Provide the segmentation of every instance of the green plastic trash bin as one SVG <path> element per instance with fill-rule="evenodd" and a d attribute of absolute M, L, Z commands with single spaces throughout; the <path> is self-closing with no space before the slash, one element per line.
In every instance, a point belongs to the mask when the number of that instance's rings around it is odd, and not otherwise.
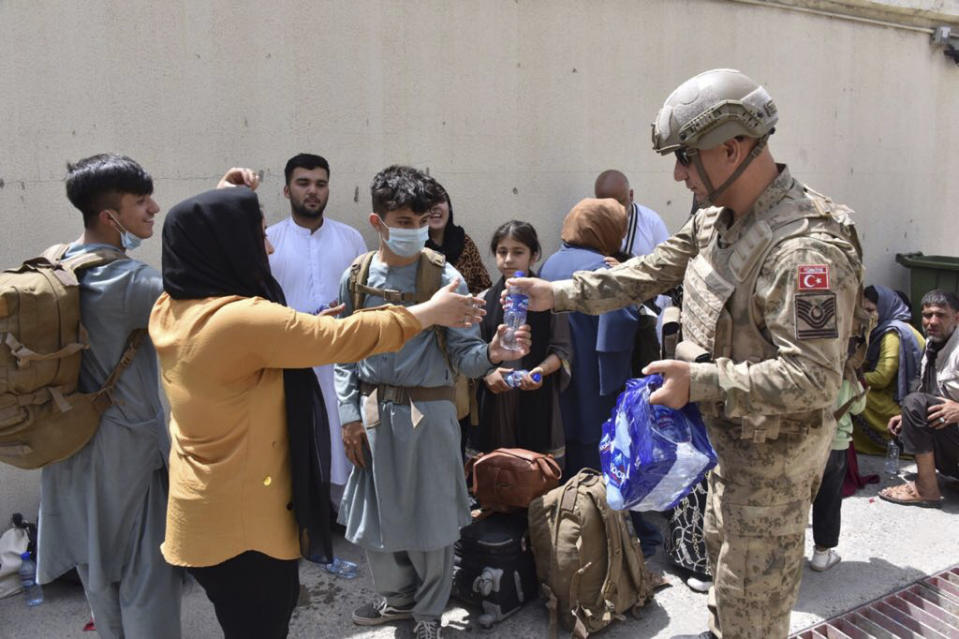
<path fill-rule="evenodd" d="M 916 326 L 921 328 L 921 307 L 920 303 L 923 295 L 933 289 L 941 289 L 959 294 L 959 258 L 944 256 L 926 256 L 922 252 L 916 253 L 896 254 L 895 258 L 897 262 L 910 270 L 910 296 L 912 303 L 913 322 Z"/>

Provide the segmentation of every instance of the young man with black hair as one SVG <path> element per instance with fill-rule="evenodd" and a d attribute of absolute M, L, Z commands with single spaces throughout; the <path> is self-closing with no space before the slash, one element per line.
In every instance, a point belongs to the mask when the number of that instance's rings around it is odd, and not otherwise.
<path fill-rule="evenodd" d="M 113 391 L 114 403 L 103 414 L 97 432 L 79 453 L 43 468 L 38 547 L 38 580 L 44 584 L 75 567 L 79 573 L 100 637 L 112 639 L 176 639 L 181 636 L 180 623 L 181 570 L 166 563 L 158 550 L 164 536 L 168 488 L 167 462 L 171 446 L 159 395 L 156 355 L 148 336 L 142 338 L 129 367 L 121 374 Z M 101 388 L 126 348 L 131 332 L 147 329 L 149 315 L 163 288 L 159 271 L 125 254 L 153 235 L 158 206 L 153 197 L 153 179 L 138 163 L 126 156 L 101 153 L 68 165 L 65 190 L 70 201 L 82 213 L 84 229 L 81 237 L 71 244 L 64 257 L 95 251 L 115 252 L 115 260 L 80 271 L 80 315 L 91 345 L 83 354 L 78 390 L 89 393 Z M 246 184 L 254 189 L 258 179 L 247 169 L 231 169 L 219 185 Z"/>
<path fill-rule="evenodd" d="M 155 352 L 148 338 L 142 339 L 130 367 L 120 376 L 114 392 L 115 402 L 102 416 L 99 428 L 88 444 L 72 457 L 43 468 L 39 532 L 39 581 L 47 582 L 76 566 L 101 638 L 180 637 L 181 571 L 165 563 L 158 549 L 163 539 L 167 492 L 167 459 L 170 445 L 159 394 Z M 139 164 L 124 155 L 100 154 L 69 164 L 65 190 L 72 204 L 83 213 L 84 234 L 68 248 L 65 258 L 95 250 L 114 251 L 116 260 L 79 273 L 81 320 L 89 334 L 90 348 L 83 353 L 78 391 L 98 391 L 122 355 L 131 331 L 146 329 L 150 310 L 163 288 L 159 271 L 125 254 L 153 235 L 155 218 L 160 209 L 153 198 L 153 179 Z"/>
<path fill-rule="evenodd" d="M 324 216 L 329 196 L 330 166 L 323 156 L 301 153 L 289 159 L 285 167 L 284 196 L 290 201 L 291 216 L 267 228 L 267 235 L 275 251 L 269 256 L 272 273 L 282 288 L 288 305 L 299 312 L 316 313 L 325 307 L 336 306 L 340 276 L 355 258 L 366 252 L 366 244 L 359 232 L 351 226 Z M 332 365 L 313 367 L 323 395 L 331 447 L 330 472 L 331 497 L 334 507 L 338 504 L 351 467 L 347 460 L 340 437 L 340 424 Z"/>
<path fill-rule="evenodd" d="M 453 545 L 470 516 L 460 453 L 460 432 L 455 411 L 452 366 L 469 377 L 483 377 L 502 361 L 521 357 L 529 350 L 529 327 L 516 331 L 522 350 L 510 351 L 501 346 L 502 326 L 488 346 L 480 337 L 478 325 L 459 328 L 425 331 L 408 342 L 399 352 L 374 356 L 353 364 L 336 365 L 335 376 L 346 454 L 354 466 L 341 503 L 339 519 L 346 527 L 346 539 L 365 548 L 376 590 L 385 600 L 365 605 L 353 612 L 354 624 L 375 625 L 413 617 L 416 639 L 439 639 L 440 620 L 452 587 Z M 362 308 L 382 305 L 385 299 L 406 304 L 415 290 L 421 268 L 442 268 L 441 285 L 459 280 L 458 293 L 468 293 L 460 274 L 436 252 L 423 253 L 428 231 L 430 196 L 422 173 L 410 167 L 392 166 L 376 174 L 371 187 L 373 211 L 368 219 L 380 238 L 379 249 L 371 259 L 364 282 L 350 268 L 341 279 L 340 300 L 347 304 L 346 314 L 354 312 L 354 291 L 363 283 Z"/>

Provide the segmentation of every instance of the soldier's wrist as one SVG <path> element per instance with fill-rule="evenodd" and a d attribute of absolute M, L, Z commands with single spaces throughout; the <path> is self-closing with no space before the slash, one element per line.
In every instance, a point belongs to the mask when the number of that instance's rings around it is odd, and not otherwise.
<path fill-rule="evenodd" d="M 722 390 L 719 384 L 718 368 L 716 363 L 693 363 L 689 364 L 690 369 L 690 388 L 689 393 L 690 395 L 689 402 L 713 402 L 722 400 Z"/>
<path fill-rule="evenodd" d="M 564 280 L 551 282 L 550 285 L 553 295 L 553 305 L 552 310 L 555 312 L 562 312 L 574 309 L 573 301 L 577 294 L 575 288 L 575 280 Z"/>

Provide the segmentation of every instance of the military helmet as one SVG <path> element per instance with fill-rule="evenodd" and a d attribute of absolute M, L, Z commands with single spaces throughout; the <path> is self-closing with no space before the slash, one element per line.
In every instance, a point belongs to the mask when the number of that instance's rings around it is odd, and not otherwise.
<path fill-rule="evenodd" d="M 754 138 L 761 138 L 772 133 L 778 120 L 777 107 L 765 89 L 740 71 L 729 69 L 713 69 L 699 74 L 681 84 L 666 100 L 652 126 L 653 149 L 663 155 L 673 152 L 682 147 L 701 149 L 713 148 L 734 137 L 741 135 Z"/>

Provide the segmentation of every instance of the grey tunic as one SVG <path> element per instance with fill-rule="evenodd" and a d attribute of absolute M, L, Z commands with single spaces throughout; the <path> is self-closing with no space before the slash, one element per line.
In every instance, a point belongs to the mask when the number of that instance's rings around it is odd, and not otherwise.
<path fill-rule="evenodd" d="M 454 543 L 459 537 L 459 529 L 471 521 L 460 453 L 460 430 L 453 403 L 448 401 L 417 402 L 416 407 L 424 415 L 417 427 L 413 427 L 410 406 L 379 400 L 380 424 L 363 423 L 371 446 L 367 469 L 353 468 L 340 506 L 339 521 L 347 527 L 346 539 L 367 549 L 392 552 L 404 550 L 427 551 L 439 549 Z M 334 370 L 341 423 L 361 420 L 360 380 L 374 384 L 433 387 L 453 385 L 453 376 L 446 364 L 434 331 L 428 330 L 417 335 L 398 352 L 373 356 L 355 364 L 338 364 Z M 467 329 L 446 329 L 449 359 L 458 370 L 469 377 L 482 377 L 493 368 L 487 354 L 487 344 L 480 338 L 478 325 Z M 402 267 L 388 267 L 374 256 L 367 281 L 369 287 L 413 291 L 418 262 Z M 463 279 L 452 266 L 446 265 L 442 279 L 444 286 L 456 278 L 460 278 L 459 293 L 468 293 Z M 340 300 L 348 305 L 343 315 L 352 313 L 347 271 L 341 280 Z M 382 297 L 369 295 L 363 304 L 366 308 L 383 305 Z"/>
<path fill-rule="evenodd" d="M 155 351 L 149 339 L 143 340 L 130 367 L 120 377 L 114 394 L 119 401 L 105 412 L 98 430 L 89 443 L 72 457 L 42 469 L 38 581 L 47 582 L 79 564 L 89 564 L 89 587 L 98 591 L 121 579 L 124 564 L 130 561 L 139 534 L 157 547 L 163 538 L 163 517 L 147 518 L 147 512 L 166 512 L 166 461 L 170 446 L 158 389 L 158 377 Z M 122 354 L 128 334 L 136 328 L 146 328 L 153 304 L 162 291 L 162 277 L 153 267 L 129 258 L 81 272 L 81 318 L 89 334 L 91 348 L 84 352 L 78 389 L 87 393 L 100 388 Z M 91 244 L 72 246 L 67 255 L 105 245 Z M 153 530 L 143 523 L 148 520 L 160 523 Z"/>

